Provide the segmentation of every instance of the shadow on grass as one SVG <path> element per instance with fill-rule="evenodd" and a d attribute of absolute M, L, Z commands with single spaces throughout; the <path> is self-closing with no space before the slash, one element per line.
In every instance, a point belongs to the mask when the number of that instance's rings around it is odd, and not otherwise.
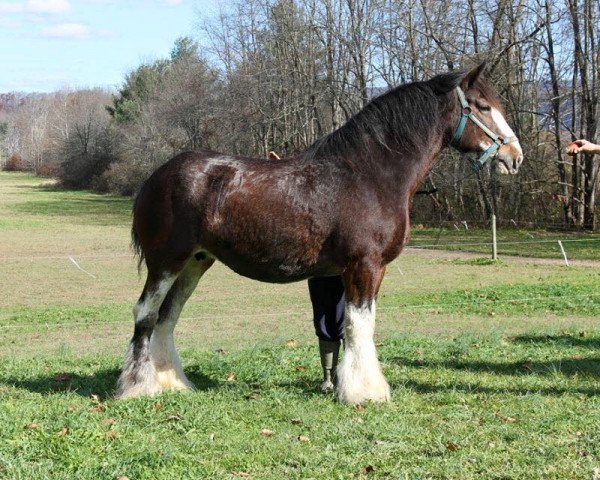
<path fill-rule="evenodd" d="M 48 394 L 71 392 L 83 397 L 88 397 L 94 394 L 99 396 L 103 400 L 114 397 L 120 369 L 102 369 L 93 374 L 87 375 L 65 372 L 46 375 L 24 380 L 10 378 L 0 379 L 0 384 L 28 390 L 35 393 Z M 189 371 L 188 377 L 199 391 L 206 391 L 217 387 L 219 383 L 196 370 Z"/>
<path fill-rule="evenodd" d="M 22 203 L 14 204 L 9 208 L 18 213 L 38 215 L 76 217 L 86 224 L 101 225 L 118 225 L 130 222 L 132 202 L 130 198 L 111 195 L 102 195 L 83 190 L 79 191 L 65 189 L 57 185 L 50 184 L 18 185 L 17 188 L 31 193 L 26 198 L 33 198 Z"/>
<path fill-rule="evenodd" d="M 596 377 L 600 378 L 600 358 L 568 358 L 549 361 L 532 361 L 526 360 L 506 363 L 502 362 L 475 361 L 451 359 L 439 360 L 417 360 L 405 357 L 393 357 L 387 360 L 390 363 L 417 368 L 442 368 L 481 373 L 486 373 L 508 375 L 545 375 L 558 373 L 567 376 L 579 375 Z"/>
<path fill-rule="evenodd" d="M 511 386 L 503 387 L 493 387 L 469 383 L 453 382 L 443 385 L 413 380 L 408 380 L 402 382 L 392 383 L 392 387 L 402 387 L 410 389 L 422 394 L 440 393 L 457 392 L 467 394 L 490 394 L 495 395 L 502 394 L 521 395 L 525 396 L 535 394 L 550 396 L 577 395 L 582 395 L 592 397 L 600 395 L 600 387 L 596 388 L 570 387 L 515 387 Z"/>
<path fill-rule="evenodd" d="M 577 336 L 565 334 L 559 335 L 521 335 L 511 338 L 511 342 L 535 345 L 552 344 L 556 344 L 557 346 L 580 347 L 600 349 L 600 338 L 586 338 L 583 336 Z"/>
<path fill-rule="evenodd" d="M 131 220 L 131 201 L 128 199 L 123 199 L 116 197 L 104 197 L 100 196 L 93 198 L 87 198 L 66 196 L 61 198 L 44 200 L 34 200 L 16 204 L 10 207 L 15 213 L 49 216 L 59 216 L 74 217 L 83 224 L 94 225 L 118 225 L 129 224 Z"/>

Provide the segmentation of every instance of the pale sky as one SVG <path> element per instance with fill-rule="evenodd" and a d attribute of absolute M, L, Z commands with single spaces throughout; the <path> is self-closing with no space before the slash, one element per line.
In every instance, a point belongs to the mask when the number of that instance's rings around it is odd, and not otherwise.
<path fill-rule="evenodd" d="M 183 35 L 198 36 L 195 27 L 201 16 L 209 17 L 218 14 L 218 4 L 225 4 L 226 0 L 34 0 L 7 1 L 0 0 L 0 93 L 12 91 L 30 92 L 34 91 L 47 92 L 63 88 L 101 87 L 116 88 L 122 83 L 125 74 L 144 61 L 157 59 L 168 55 L 176 38 Z"/>

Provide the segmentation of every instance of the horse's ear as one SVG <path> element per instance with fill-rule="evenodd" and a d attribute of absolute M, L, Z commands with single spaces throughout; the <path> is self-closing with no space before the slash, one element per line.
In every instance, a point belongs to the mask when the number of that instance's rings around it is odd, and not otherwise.
<path fill-rule="evenodd" d="M 472 87 L 482 75 L 486 67 L 486 62 L 484 61 L 476 67 L 469 71 L 464 78 L 461 84 L 465 90 L 466 90 Z"/>
<path fill-rule="evenodd" d="M 435 93 L 439 95 L 444 95 L 448 93 L 460 85 L 463 81 L 467 74 L 467 72 L 463 71 L 449 71 L 449 72 L 437 75 L 428 81 L 428 82 Z"/>

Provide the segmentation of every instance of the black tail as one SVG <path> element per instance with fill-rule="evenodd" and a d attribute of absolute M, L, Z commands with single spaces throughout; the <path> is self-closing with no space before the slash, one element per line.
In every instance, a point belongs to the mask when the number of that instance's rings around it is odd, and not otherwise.
<path fill-rule="evenodd" d="M 140 197 L 141 191 L 139 191 L 135 199 L 132 209 L 132 213 L 133 219 L 131 233 L 131 246 L 135 254 L 138 258 L 138 272 L 141 272 L 141 267 L 145 260 L 144 253 L 141 247 L 139 239 L 138 233 L 135 226 L 136 224 L 135 220 L 136 210 L 138 205 L 138 201 Z"/>

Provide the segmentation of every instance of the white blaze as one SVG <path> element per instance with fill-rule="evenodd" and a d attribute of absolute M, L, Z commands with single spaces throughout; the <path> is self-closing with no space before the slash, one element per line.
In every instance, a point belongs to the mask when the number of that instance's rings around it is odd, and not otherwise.
<path fill-rule="evenodd" d="M 516 137 L 513 131 L 506 121 L 504 117 L 497 109 L 492 107 L 491 110 L 491 115 L 494 122 L 498 129 L 497 133 L 505 138 Z M 518 140 L 518 139 L 512 143 L 518 150 L 521 155 L 522 153 L 522 149 Z"/>

